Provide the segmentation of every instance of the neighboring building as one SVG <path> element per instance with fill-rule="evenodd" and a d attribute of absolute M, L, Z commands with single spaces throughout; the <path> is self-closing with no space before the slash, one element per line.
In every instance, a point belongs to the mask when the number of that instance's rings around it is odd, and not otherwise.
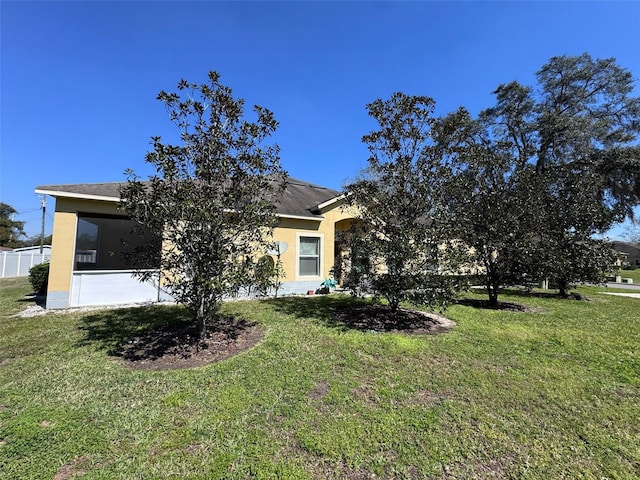
<path fill-rule="evenodd" d="M 633 266 L 640 267 L 640 245 L 631 242 L 613 241 L 612 243 L 614 248 L 622 259 L 621 266 Z"/>
<path fill-rule="evenodd" d="M 158 288 L 158 283 L 142 283 L 132 276 L 132 269 L 117 252 L 121 250 L 121 238 L 131 238 L 131 221 L 118 210 L 120 182 L 93 184 L 45 185 L 36 188 L 36 193 L 50 195 L 56 199 L 47 301 L 47 308 L 61 308 L 165 300 L 171 298 Z M 282 294 L 305 293 L 318 288 L 323 280 L 327 278 L 334 263 L 336 232 L 348 229 L 354 216 L 342 208 L 343 198 L 340 192 L 289 177 L 286 190 L 277 208 L 278 224 L 274 231 L 274 240 L 280 242 L 281 259 L 285 273 L 281 290 Z"/>

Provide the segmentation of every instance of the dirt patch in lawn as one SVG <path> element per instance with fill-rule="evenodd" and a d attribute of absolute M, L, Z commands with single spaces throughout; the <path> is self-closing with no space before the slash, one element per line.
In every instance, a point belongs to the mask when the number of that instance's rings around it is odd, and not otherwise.
<path fill-rule="evenodd" d="M 80 456 L 82 457 L 77 457 L 69 464 L 60 467 L 53 478 L 53 480 L 67 480 L 73 478 L 78 478 L 85 475 L 85 470 L 81 466 L 89 460 L 88 456 Z"/>
<path fill-rule="evenodd" d="M 326 382 L 320 382 L 315 384 L 311 391 L 308 393 L 307 397 L 313 399 L 320 399 L 324 397 L 329 391 L 329 384 Z"/>
<path fill-rule="evenodd" d="M 160 326 L 132 339 L 118 349 L 113 355 L 121 358 L 127 366 L 133 369 L 148 370 L 168 370 L 198 367 L 217 362 L 229 358 L 253 347 L 261 341 L 264 335 L 264 329 L 257 323 L 230 317 L 225 319 L 209 332 L 208 336 L 203 340 L 199 339 L 195 328 L 190 324 L 179 323 Z"/>
<path fill-rule="evenodd" d="M 455 326 L 455 322 L 441 315 L 413 310 L 400 308 L 394 312 L 386 306 L 371 304 L 363 304 L 365 305 L 347 306 L 336 309 L 334 314 L 335 320 L 347 328 L 365 331 L 403 333 L 421 335 L 435 335 L 447 332 Z"/>

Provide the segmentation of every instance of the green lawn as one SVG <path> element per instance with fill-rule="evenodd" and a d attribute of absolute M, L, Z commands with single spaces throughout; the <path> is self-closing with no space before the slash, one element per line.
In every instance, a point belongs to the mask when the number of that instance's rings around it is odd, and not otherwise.
<path fill-rule="evenodd" d="M 634 284 L 640 284 L 640 269 L 637 269 L 633 270 L 621 270 L 619 274 L 623 277 L 632 278 Z"/>
<path fill-rule="evenodd" d="M 507 295 L 501 299 L 538 306 L 540 313 L 516 313 L 481 310 L 457 304 L 446 313 L 459 324 L 449 333 L 431 338 L 346 330 L 332 321 L 331 310 L 349 298 L 286 298 L 273 301 L 228 303 L 225 310 L 262 322 L 267 332 L 262 344 L 222 363 L 190 370 L 155 372 L 129 370 L 107 354 L 152 322 L 185 317 L 182 308 L 159 307 L 20 318 L 9 316 L 31 303 L 20 299 L 29 289 L 26 280 L 0 280 L 0 479 L 80 478 L 87 479 L 217 478 L 224 479 L 269 478 L 391 478 L 640 479 L 640 299 L 598 295 L 599 288 L 579 289 L 595 301 L 587 302 Z"/>

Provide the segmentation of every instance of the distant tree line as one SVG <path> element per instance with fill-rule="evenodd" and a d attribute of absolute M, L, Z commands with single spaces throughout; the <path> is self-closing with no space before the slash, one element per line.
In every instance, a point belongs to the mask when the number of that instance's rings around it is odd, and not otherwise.
<path fill-rule="evenodd" d="M 41 235 L 39 234 L 29 237 L 28 238 L 24 229 L 24 221 L 15 220 L 14 217 L 18 212 L 14 207 L 6 203 L 0 202 L 0 247 L 14 248 L 18 248 L 41 245 Z M 53 236 L 49 235 L 44 237 L 44 245 L 50 245 Z"/>

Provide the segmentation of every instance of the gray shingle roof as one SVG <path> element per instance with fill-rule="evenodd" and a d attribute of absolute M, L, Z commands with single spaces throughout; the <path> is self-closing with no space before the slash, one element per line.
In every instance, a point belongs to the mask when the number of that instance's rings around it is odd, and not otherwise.
<path fill-rule="evenodd" d="M 316 206 L 341 195 L 341 192 L 290 177 L 287 180 L 287 187 L 277 207 L 278 214 L 283 215 L 322 218 L 317 211 Z M 44 193 L 54 196 L 89 198 L 97 197 L 104 200 L 118 201 L 120 188 L 125 182 L 113 182 L 109 183 L 92 183 L 49 185 L 43 185 L 36 188 L 36 193 Z"/>
<path fill-rule="evenodd" d="M 625 253 L 629 255 L 629 260 L 633 261 L 636 259 L 640 259 L 640 245 L 631 242 L 617 241 L 612 241 L 613 247 L 616 251 Z"/>

